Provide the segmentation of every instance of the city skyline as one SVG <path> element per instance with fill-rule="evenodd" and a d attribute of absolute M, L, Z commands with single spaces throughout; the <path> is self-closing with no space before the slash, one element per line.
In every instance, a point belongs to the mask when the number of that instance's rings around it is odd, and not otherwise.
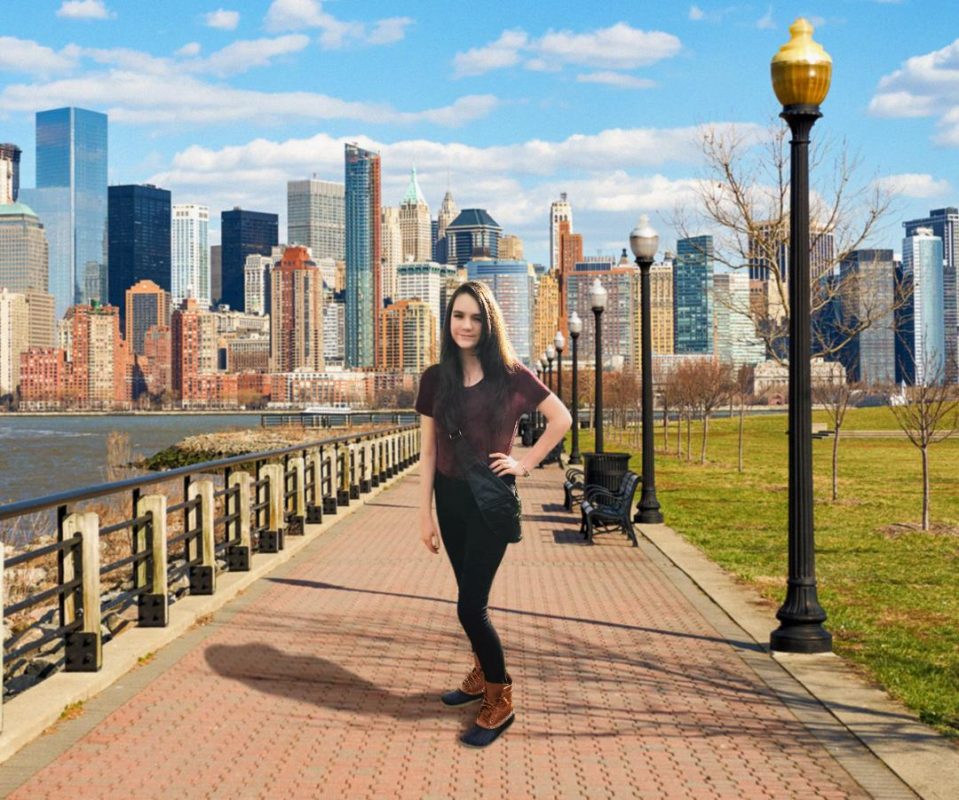
<path fill-rule="evenodd" d="M 779 4 L 728 8 L 705 2 L 636 10 L 633 4 L 612 2 L 586 15 L 572 7 L 491 9 L 460 35 L 426 4 L 405 4 L 402 19 L 384 2 L 355 7 L 302 0 L 233 3 L 221 10 L 173 0 L 161 10 L 118 0 L 65 5 L 51 1 L 11 9 L 0 55 L 3 140 L 22 147 L 21 187 L 34 184 L 33 113 L 69 104 L 110 114 L 110 184 L 154 183 L 173 192 L 175 202 L 207 205 L 215 213 L 238 206 L 278 213 L 284 231 L 287 180 L 341 180 L 343 143 L 351 139 L 383 156 L 383 205 L 399 204 L 414 164 L 427 201 L 434 210 L 449 187 L 461 208 L 481 207 L 524 241 L 528 260 L 549 264 L 548 204 L 566 190 L 589 253 L 616 253 L 640 211 L 650 212 L 666 247 L 680 237 L 669 225 L 672 208 L 687 195 L 701 167 L 694 141 L 702 125 L 737 123 L 749 132 L 774 120 L 778 107 L 769 87 L 768 59 L 788 37 L 786 27 L 799 12 L 812 17 L 819 39 L 834 58 L 834 83 L 817 136 L 846 137 L 862 157 L 864 175 L 877 177 L 899 192 L 899 206 L 870 245 L 898 247 L 899 222 L 957 202 L 953 174 L 959 137 L 953 118 L 957 80 L 943 65 L 959 44 L 942 33 L 959 12 L 943 1 L 935 14 L 918 14 L 916 2 L 811 2 L 798 9 Z M 219 241 L 219 230 L 211 223 L 210 243 Z"/>

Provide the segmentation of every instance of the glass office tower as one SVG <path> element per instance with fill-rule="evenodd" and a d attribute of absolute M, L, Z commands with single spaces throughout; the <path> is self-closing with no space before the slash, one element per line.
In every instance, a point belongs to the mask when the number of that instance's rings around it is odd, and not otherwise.
<path fill-rule="evenodd" d="M 107 229 L 108 195 L 107 185 L 108 121 L 106 114 L 73 107 L 36 112 L 36 189 L 23 191 L 24 199 L 33 207 L 46 229 L 50 247 L 50 292 L 55 296 L 57 317 L 61 317 L 72 304 L 107 300 Z"/>
<path fill-rule="evenodd" d="M 679 239 L 677 249 L 677 254 L 674 264 L 674 300 L 675 354 L 713 354 L 713 284 L 714 262 L 713 237 L 708 235 Z"/>
<path fill-rule="evenodd" d="M 245 210 L 235 207 L 232 211 L 221 211 L 221 285 L 220 302 L 228 305 L 232 310 L 245 311 L 245 283 L 244 270 L 246 258 L 251 255 L 270 256 L 274 247 L 278 245 L 278 214 Z"/>
<path fill-rule="evenodd" d="M 349 368 L 374 367 L 380 313 L 382 306 L 380 273 L 381 243 L 381 208 L 380 155 L 347 143 L 345 149 L 346 295 L 346 363 Z"/>

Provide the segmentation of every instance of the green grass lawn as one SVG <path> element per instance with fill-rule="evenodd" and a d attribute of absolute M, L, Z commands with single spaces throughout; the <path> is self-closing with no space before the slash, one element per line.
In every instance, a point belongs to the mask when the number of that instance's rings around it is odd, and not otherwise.
<path fill-rule="evenodd" d="M 959 436 L 931 447 L 931 517 L 935 532 L 921 532 L 921 469 L 919 451 L 906 440 L 852 439 L 839 442 L 839 501 L 830 500 L 832 439 L 814 440 L 815 526 L 819 600 L 829 616 L 825 626 L 834 634 L 834 649 L 947 736 L 959 737 Z M 711 421 L 707 465 L 698 464 L 700 425 L 693 425 L 692 464 L 675 457 L 675 425 L 670 428 L 670 454 L 657 453 L 657 493 L 667 524 L 703 550 L 707 556 L 770 600 L 770 623 L 785 594 L 787 519 L 787 457 L 786 414 L 746 417 L 745 474 L 737 471 L 737 419 Z M 888 408 L 850 410 L 844 430 L 898 429 Z M 606 431 L 606 451 L 625 450 L 614 431 Z M 592 432 L 582 431 L 581 451 L 592 447 Z M 639 450 L 631 448 L 631 468 L 640 472 Z M 815 412 L 814 420 L 828 422 L 825 412 Z M 662 431 L 658 427 L 656 445 L 662 449 Z"/>

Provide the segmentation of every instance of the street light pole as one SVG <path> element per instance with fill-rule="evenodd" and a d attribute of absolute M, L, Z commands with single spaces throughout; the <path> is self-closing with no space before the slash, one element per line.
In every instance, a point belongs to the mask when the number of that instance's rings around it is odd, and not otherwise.
<path fill-rule="evenodd" d="M 642 375 L 642 491 L 633 522 L 657 524 L 664 522 L 655 490 L 655 463 L 651 315 L 650 272 L 659 241 L 657 232 L 650 226 L 646 215 L 642 215 L 638 224 L 630 234 L 630 245 L 641 273 Z"/>
<path fill-rule="evenodd" d="M 831 651 L 831 634 L 822 627 L 827 615 L 818 602 L 815 563 L 812 468 L 810 334 L 809 195 L 808 148 L 811 129 L 821 114 L 819 106 L 828 93 L 831 76 L 831 59 L 821 46 L 812 40 L 813 28 L 807 20 L 799 17 L 790 28 L 792 39 L 772 58 L 771 71 L 774 90 L 783 107 L 781 115 L 791 129 L 790 222 L 790 241 L 788 275 L 790 308 L 789 381 L 789 440 L 788 577 L 786 599 L 776 615 L 781 624 L 770 636 L 771 649 L 778 652 L 819 653 Z"/>
<path fill-rule="evenodd" d="M 582 463 L 581 455 L 579 450 L 578 375 L 578 339 L 582 329 L 582 320 L 575 310 L 568 320 L 569 333 L 572 340 L 572 383 L 571 387 L 572 413 L 573 420 L 572 425 L 572 440 L 569 464 L 578 464 Z"/>
<path fill-rule="evenodd" d="M 601 315 L 604 310 L 607 298 L 607 291 L 602 285 L 598 277 L 596 277 L 590 291 L 590 300 L 595 319 L 595 419 L 594 425 L 595 433 L 595 454 L 603 453 L 603 410 L 602 387 L 602 340 Z"/>
<path fill-rule="evenodd" d="M 562 354 L 566 343 L 565 338 L 561 331 L 557 331 L 554 340 L 554 344 L 556 352 L 557 366 L 557 383 L 556 394 L 562 403 L 563 402 L 562 383 Z M 560 456 L 564 451 L 565 447 L 564 443 L 565 439 L 561 439 L 554 448 L 556 461 L 561 464 Z"/>
<path fill-rule="evenodd" d="M 554 390 L 552 377 L 553 373 L 553 361 L 556 354 L 553 345 L 548 345 L 545 351 L 545 356 L 547 361 L 548 379 L 548 384 L 550 391 Z"/>

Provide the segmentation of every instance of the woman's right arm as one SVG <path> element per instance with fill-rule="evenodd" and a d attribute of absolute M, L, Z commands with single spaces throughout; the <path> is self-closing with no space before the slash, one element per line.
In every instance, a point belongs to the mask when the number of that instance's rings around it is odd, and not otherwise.
<path fill-rule="evenodd" d="M 434 554 L 439 553 L 439 535 L 432 511 L 433 487 L 436 465 L 435 425 L 433 418 L 421 413 L 420 469 L 419 528 L 421 542 Z"/>

